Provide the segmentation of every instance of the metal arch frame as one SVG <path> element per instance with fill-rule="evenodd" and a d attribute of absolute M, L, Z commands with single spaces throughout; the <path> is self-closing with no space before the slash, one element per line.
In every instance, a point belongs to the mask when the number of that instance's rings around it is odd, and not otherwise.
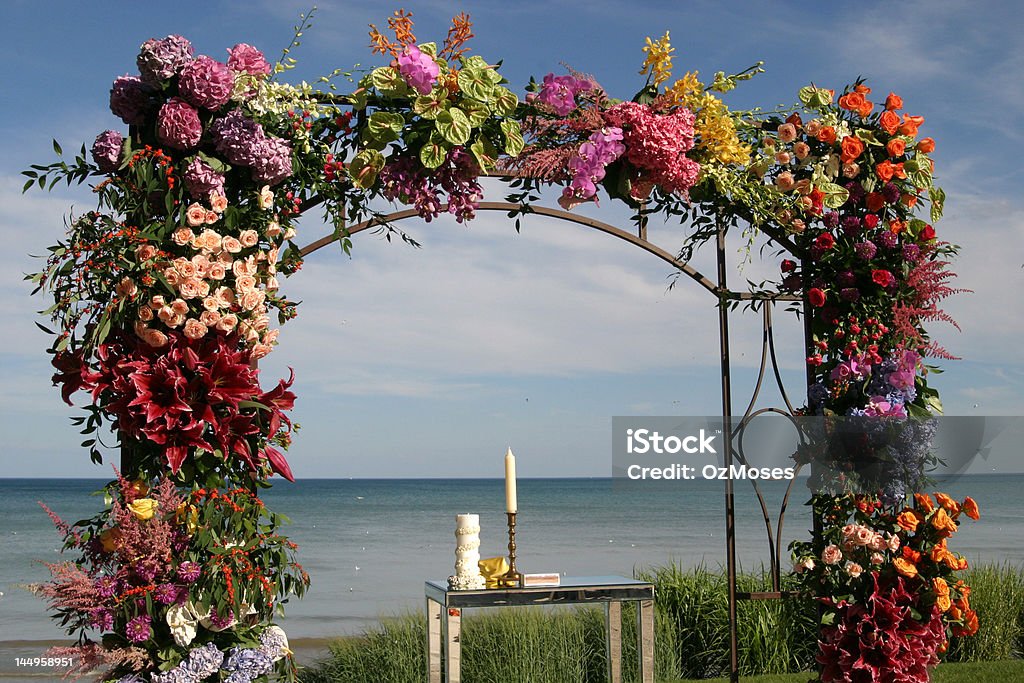
<path fill-rule="evenodd" d="M 743 430 L 754 418 L 766 413 L 775 413 L 792 418 L 796 413 L 784 386 L 776 354 L 771 308 L 778 302 L 802 302 L 805 350 L 810 348 L 811 338 L 809 319 L 810 309 L 805 297 L 779 292 L 757 293 L 732 291 L 728 287 L 726 244 L 727 224 L 721 219 L 717 220 L 716 247 L 716 282 L 712 280 L 675 255 L 647 240 L 646 222 L 634 233 L 593 218 L 573 214 L 563 210 L 531 205 L 528 214 L 558 219 L 602 232 L 627 242 L 657 257 L 680 271 L 718 299 L 722 413 L 726 443 L 724 465 L 729 468 L 735 459 L 744 464 L 746 460 L 743 444 Z M 730 681 L 739 682 L 737 608 L 739 600 L 768 600 L 785 598 L 789 594 L 781 590 L 781 545 L 785 514 L 796 478 L 787 487 L 777 518 L 773 520 L 764 496 L 756 480 L 751 480 L 764 519 L 769 550 L 772 590 L 760 592 L 737 592 L 737 575 L 734 486 L 730 477 L 725 479 L 726 553 L 730 639 Z M 730 302 L 745 301 L 762 310 L 762 348 L 759 372 L 751 398 L 738 424 L 732 425 L 732 376 L 729 331 Z M 419 216 L 415 209 L 405 209 L 345 227 L 340 235 L 336 233 L 325 236 L 301 248 L 299 254 L 306 256 L 346 236 L 386 226 L 393 222 Z M 754 408 L 767 375 L 768 365 L 786 407 Z M 522 211 L 522 205 L 509 202 L 480 202 L 478 209 L 484 211 Z M 315 197 L 303 206 L 304 211 L 319 203 Z M 793 246 L 787 239 L 775 239 L 791 250 Z M 812 371 L 807 369 L 808 382 L 813 382 Z"/>

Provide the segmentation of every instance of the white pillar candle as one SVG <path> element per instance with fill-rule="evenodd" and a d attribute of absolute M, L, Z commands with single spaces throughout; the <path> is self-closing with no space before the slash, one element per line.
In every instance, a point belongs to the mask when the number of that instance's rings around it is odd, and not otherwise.
<path fill-rule="evenodd" d="M 505 456 L 505 481 L 506 503 L 506 511 L 510 513 L 517 512 L 516 468 L 515 465 L 515 457 L 509 447 Z"/>

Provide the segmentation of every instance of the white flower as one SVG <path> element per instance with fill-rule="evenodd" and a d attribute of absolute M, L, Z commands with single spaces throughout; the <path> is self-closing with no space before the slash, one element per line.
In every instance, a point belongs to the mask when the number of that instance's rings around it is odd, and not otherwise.
<path fill-rule="evenodd" d="M 176 604 L 167 609 L 166 620 L 175 641 L 181 647 L 188 646 L 196 636 L 196 628 L 199 622 L 199 617 L 192 602 L 181 604 Z"/>

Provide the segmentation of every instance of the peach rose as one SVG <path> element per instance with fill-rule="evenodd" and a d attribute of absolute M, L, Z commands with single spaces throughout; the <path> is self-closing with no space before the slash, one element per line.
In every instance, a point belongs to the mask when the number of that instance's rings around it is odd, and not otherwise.
<path fill-rule="evenodd" d="M 880 552 L 886 549 L 887 545 L 884 537 L 881 534 L 875 533 L 868 545 L 871 550 L 876 552 Z"/>
<path fill-rule="evenodd" d="M 844 567 L 847 574 L 851 576 L 851 578 L 856 578 L 860 576 L 863 572 L 863 568 L 857 563 L 851 561 L 847 561 Z"/>
<path fill-rule="evenodd" d="M 883 554 L 879 552 L 873 552 L 870 557 L 870 563 L 876 565 L 880 565 L 885 562 L 885 558 Z"/>
<path fill-rule="evenodd" d="M 154 317 L 154 314 L 152 309 L 148 307 L 141 307 L 138 312 L 138 317 L 140 321 L 147 322 L 152 321 Z"/>
<path fill-rule="evenodd" d="M 139 262 L 144 262 L 150 260 L 156 255 L 157 251 L 154 246 L 147 244 L 143 244 L 136 248 L 136 257 Z"/>
<path fill-rule="evenodd" d="M 793 145 L 793 153 L 798 159 L 802 160 L 809 156 L 810 152 L 810 148 L 808 144 L 804 142 L 798 142 Z"/>
<path fill-rule="evenodd" d="M 199 287 L 199 281 L 194 278 L 189 278 L 180 283 L 178 290 L 182 297 L 187 300 L 196 298 L 200 296 Z"/>
<path fill-rule="evenodd" d="M 239 240 L 243 247 L 254 247 L 258 242 L 258 235 L 255 230 L 250 229 L 242 230 L 239 236 Z"/>
<path fill-rule="evenodd" d="M 262 303 L 266 295 L 261 290 L 252 290 L 241 293 L 240 302 L 243 309 L 248 311 L 252 311 Z"/>
<path fill-rule="evenodd" d="M 795 180 L 793 174 L 787 171 L 780 174 L 777 177 L 775 182 L 776 186 L 780 191 L 787 192 L 791 190 L 795 187 Z"/>
<path fill-rule="evenodd" d="M 220 308 L 228 308 L 235 302 L 235 296 L 233 290 L 225 286 L 221 286 L 214 291 L 213 295 L 220 303 Z"/>
<path fill-rule="evenodd" d="M 856 531 L 856 541 L 858 545 L 863 546 L 869 545 L 874 537 L 874 532 L 870 529 L 863 526 L 859 526 Z"/>
<path fill-rule="evenodd" d="M 221 318 L 221 314 L 216 310 L 211 310 L 207 309 L 200 314 L 199 321 L 208 327 L 208 328 L 215 327 Z"/>
<path fill-rule="evenodd" d="M 214 296 L 208 296 L 203 299 L 202 305 L 205 311 L 209 312 L 213 312 L 218 311 L 220 307 L 218 299 Z"/>
<path fill-rule="evenodd" d="M 196 227 L 205 223 L 207 210 L 198 203 L 192 203 L 186 210 L 186 217 L 188 224 L 192 227 Z"/>
<path fill-rule="evenodd" d="M 217 262 L 209 263 L 207 275 L 210 279 L 217 280 L 222 280 L 226 275 L 226 268 L 223 262 Z"/>
<path fill-rule="evenodd" d="M 161 295 L 154 295 L 150 300 L 149 305 L 151 308 L 158 309 L 165 305 L 165 298 Z"/>
<path fill-rule="evenodd" d="M 266 229 L 266 233 L 270 238 L 274 238 L 282 234 L 282 228 L 276 220 L 269 223 Z"/>
<path fill-rule="evenodd" d="M 188 313 L 189 309 L 188 303 L 181 299 L 176 299 L 171 302 L 170 306 L 175 314 L 179 315 L 183 315 Z"/>
<path fill-rule="evenodd" d="M 272 350 L 272 346 L 264 343 L 257 343 L 253 345 L 250 353 L 252 358 L 259 359 L 266 357 Z"/>
<path fill-rule="evenodd" d="M 144 342 L 150 346 L 156 348 L 160 348 L 166 345 L 168 341 L 168 339 L 166 335 L 158 330 L 152 329 L 147 329 L 142 337 Z"/>
<path fill-rule="evenodd" d="M 899 549 L 901 542 L 899 536 L 896 534 L 888 534 L 886 541 L 887 541 L 887 546 L 890 551 L 893 552 L 897 551 Z"/>
<path fill-rule="evenodd" d="M 130 298 L 134 297 L 138 290 L 136 283 L 131 278 L 125 277 L 118 284 L 116 288 L 117 295 L 123 298 Z"/>
<path fill-rule="evenodd" d="M 208 257 L 202 254 L 196 254 L 191 260 L 196 270 L 196 276 L 202 278 L 206 277 L 210 264 Z"/>
<path fill-rule="evenodd" d="M 238 319 L 236 315 L 230 313 L 222 316 L 216 325 L 217 329 L 223 332 L 232 332 L 238 324 Z"/>
<path fill-rule="evenodd" d="M 237 254 L 242 250 L 242 246 L 238 239 L 230 236 L 227 236 L 222 239 L 222 248 L 232 254 Z"/>
<path fill-rule="evenodd" d="M 265 286 L 268 291 L 274 291 L 278 290 L 280 286 L 278 280 L 275 276 L 271 276 L 267 281 Z"/>
<path fill-rule="evenodd" d="M 205 211 L 205 218 L 204 222 L 209 225 L 211 225 L 215 223 L 219 220 L 220 216 L 217 212 L 211 210 Z"/>
<path fill-rule="evenodd" d="M 821 121 L 817 119 L 814 119 L 806 124 L 805 129 L 807 135 L 811 137 L 816 137 L 820 131 L 822 127 Z"/>
<path fill-rule="evenodd" d="M 777 132 L 780 141 L 787 143 L 794 141 L 796 139 L 797 133 L 796 127 L 791 123 L 785 123 L 780 125 Z"/>
<path fill-rule="evenodd" d="M 174 311 L 169 305 L 165 305 L 160 308 L 157 312 L 157 317 L 166 324 L 176 315 Z"/>
<path fill-rule="evenodd" d="M 176 229 L 172 235 L 172 239 L 178 246 L 184 246 L 191 243 L 195 236 L 194 232 L 188 226 Z"/>
<path fill-rule="evenodd" d="M 263 186 L 259 192 L 259 204 L 261 208 L 267 210 L 272 209 L 274 201 L 274 195 L 268 186 Z"/>
<path fill-rule="evenodd" d="M 791 153 L 784 151 L 780 151 L 775 154 L 775 160 L 778 164 L 782 165 L 786 165 L 790 163 L 791 159 Z"/>
<path fill-rule="evenodd" d="M 236 279 L 236 289 L 239 294 L 255 290 L 256 285 L 256 279 L 250 275 L 244 275 Z"/>
<path fill-rule="evenodd" d="M 215 212 L 219 214 L 224 212 L 228 206 L 228 201 L 225 195 L 211 192 L 210 197 L 210 201 L 211 207 Z"/>
<path fill-rule="evenodd" d="M 213 252 L 218 251 L 221 247 L 222 238 L 215 230 L 207 229 L 201 233 L 197 239 L 197 241 L 201 248 L 205 248 Z"/>
<path fill-rule="evenodd" d="M 284 234 L 284 239 L 289 240 L 293 239 L 296 235 L 296 231 L 294 227 L 289 226 L 289 227 L 285 229 Z"/>
<path fill-rule="evenodd" d="M 208 331 L 207 325 L 194 318 L 189 318 L 184 325 L 183 331 L 186 337 L 190 339 L 196 340 L 200 339 L 206 335 Z"/>
<path fill-rule="evenodd" d="M 852 162 L 851 163 L 843 164 L 842 167 L 842 172 L 843 176 L 849 179 L 853 179 L 856 178 L 860 171 L 859 164 Z"/>
<path fill-rule="evenodd" d="M 822 560 L 825 564 L 832 565 L 837 565 L 842 559 L 843 555 L 839 547 L 833 544 L 831 544 L 825 548 L 822 553 Z"/>

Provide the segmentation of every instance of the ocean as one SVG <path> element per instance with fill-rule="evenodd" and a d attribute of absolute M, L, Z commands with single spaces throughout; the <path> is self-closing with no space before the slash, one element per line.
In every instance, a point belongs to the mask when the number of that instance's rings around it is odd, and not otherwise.
<path fill-rule="evenodd" d="M 480 513 L 482 557 L 505 555 L 507 540 L 502 479 L 344 480 L 309 479 L 295 483 L 279 482 L 263 495 L 269 508 L 292 518 L 284 532 L 299 545 L 299 559 L 312 577 L 312 587 L 303 600 L 290 602 L 282 624 L 292 640 L 317 639 L 356 633 L 383 616 L 422 609 L 424 580 L 445 578 L 453 572 L 455 514 Z M 698 480 L 627 489 L 607 479 L 523 479 L 518 482 L 517 557 L 521 572 L 558 572 L 570 575 L 631 575 L 635 569 L 673 562 L 716 568 L 725 564 L 724 483 Z M 46 604 L 23 587 L 49 577 L 44 563 L 60 560 L 61 539 L 37 501 L 42 501 L 69 522 L 88 517 L 102 508 L 102 498 L 90 496 L 105 483 L 101 480 L 54 479 L 0 479 L 0 679 L 13 680 L 15 657 L 40 656 L 50 642 L 66 638 L 46 612 Z M 1024 474 L 1007 475 L 967 475 L 938 487 L 958 498 L 970 494 L 981 507 L 981 521 L 966 521 L 950 546 L 971 561 L 1024 563 L 1024 507 L 1021 503 Z M 738 558 L 743 569 L 758 569 L 769 557 L 763 517 L 749 482 L 736 482 Z M 796 480 L 783 533 L 783 556 L 790 540 L 807 537 L 810 521 L 803 480 Z M 777 512 L 785 487 L 784 482 L 761 482 L 768 506 Z"/>

